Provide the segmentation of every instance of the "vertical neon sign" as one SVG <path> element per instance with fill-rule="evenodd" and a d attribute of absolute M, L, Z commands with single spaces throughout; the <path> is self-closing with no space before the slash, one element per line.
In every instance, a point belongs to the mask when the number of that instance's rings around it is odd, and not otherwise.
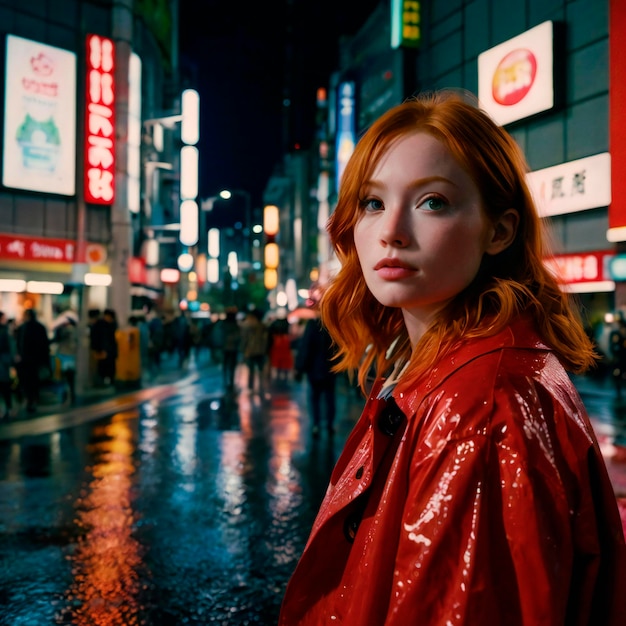
<path fill-rule="evenodd" d="M 114 71 L 115 67 L 114 44 L 111 40 L 97 35 L 87 35 L 86 71 L 86 98 L 85 165 L 84 192 L 86 202 L 100 204 L 113 204 L 115 197 L 115 96 Z"/>
<path fill-rule="evenodd" d="M 356 139 L 355 122 L 356 124 L 355 109 L 355 86 L 354 82 L 344 82 L 339 84 L 338 111 L 337 119 L 338 123 L 336 138 L 336 189 L 339 190 L 342 176 L 346 165 L 354 150 Z"/>
<path fill-rule="evenodd" d="M 392 0 L 391 5 L 391 47 L 395 49 L 403 47 L 408 48 L 418 48 L 421 40 L 421 3 L 417 0 Z"/>

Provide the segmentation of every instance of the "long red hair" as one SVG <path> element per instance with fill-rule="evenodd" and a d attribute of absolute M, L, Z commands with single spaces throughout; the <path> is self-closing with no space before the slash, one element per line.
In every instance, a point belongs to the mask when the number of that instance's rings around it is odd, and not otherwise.
<path fill-rule="evenodd" d="M 359 383 L 364 389 L 366 377 L 374 366 L 377 375 L 383 375 L 398 358 L 411 361 L 403 377 L 406 383 L 415 380 L 428 371 L 442 354 L 460 339 L 495 334 L 523 311 L 531 314 L 543 339 L 555 352 L 566 369 L 580 374 L 594 364 L 596 357 L 592 343 L 585 332 L 575 307 L 544 263 L 548 252 L 542 224 L 526 182 L 527 163 L 515 141 L 485 113 L 458 93 L 441 91 L 415 97 L 393 108 L 376 120 L 359 141 L 343 175 L 337 206 L 328 222 L 327 229 L 341 267 L 328 284 L 320 303 L 321 317 L 338 347 L 336 370 L 358 370 Z M 470 286 L 454 298 L 441 312 L 416 346 L 411 346 L 400 309 L 383 306 L 373 296 L 366 285 L 354 245 L 354 228 L 362 214 L 362 189 L 381 157 L 396 138 L 419 131 L 430 134 L 444 144 L 462 167 L 468 172 L 480 191 L 486 215 L 495 221 L 506 209 L 515 208 L 519 214 L 519 224 L 513 244 L 496 256 L 485 256 L 478 275 Z M 393 355 L 388 351 L 395 340 Z"/>

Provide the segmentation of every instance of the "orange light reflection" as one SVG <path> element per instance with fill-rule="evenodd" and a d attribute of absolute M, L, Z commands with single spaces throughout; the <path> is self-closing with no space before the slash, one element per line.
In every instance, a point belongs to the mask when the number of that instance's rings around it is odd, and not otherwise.
<path fill-rule="evenodd" d="M 138 596 L 140 589 L 139 571 L 142 567 L 142 547 L 133 536 L 133 528 L 136 518 L 132 505 L 132 479 L 135 469 L 132 458 L 136 443 L 129 422 L 139 415 L 135 412 L 117 414 L 109 424 L 94 431 L 97 441 L 90 447 L 96 461 L 91 470 L 92 478 L 85 490 L 84 496 L 75 503 L 77 514 L 76 524 L 84 530 L 72 557 L 74 581 L 66 596 L 71 623 L 77 626 L 116 626 L 121 624 L 135 626 L 143 623 L 138 616 L 139 608 Z"/>

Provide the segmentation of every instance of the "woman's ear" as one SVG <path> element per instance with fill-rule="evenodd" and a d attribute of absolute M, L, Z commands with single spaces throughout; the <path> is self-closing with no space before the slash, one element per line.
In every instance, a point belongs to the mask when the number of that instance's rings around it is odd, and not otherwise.
<path fill-rule="evenodd" d="M 494 255 L 498 254 L 510 246 L 515 238 L 519 222 L 519 215 L 516 209 L 508 209 L 503 213 L 493 225 L 491 240 L 489 241 L 485 251 L 487 254 Z"/>

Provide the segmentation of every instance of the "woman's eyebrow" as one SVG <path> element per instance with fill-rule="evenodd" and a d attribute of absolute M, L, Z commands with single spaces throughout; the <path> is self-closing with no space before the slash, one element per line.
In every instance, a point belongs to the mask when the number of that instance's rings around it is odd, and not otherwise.
<path fill-rule="evenodd" d="M 417 189 L 425 185 L 435 182 L 440 182 L 452 185 L 456 187 L 458 185 L 444 176 L 434 175 L 416 179 L 408 184 L 406 188 Z M 375 179 L 371 179 L 363 182 L 363 187 L 372 187 L 378 189 L 385 189 L 389 186 L 384 183 Z"/>

